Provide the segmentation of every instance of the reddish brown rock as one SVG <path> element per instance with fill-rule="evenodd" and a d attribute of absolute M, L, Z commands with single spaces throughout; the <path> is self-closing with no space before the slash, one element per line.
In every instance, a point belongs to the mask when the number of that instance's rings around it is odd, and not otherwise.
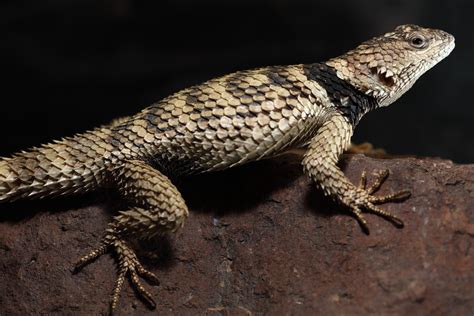
<path fill-rule="evenodd" d="M 149 287 L 157 302 L 157 311 L 149 311 L 126 283 L 118 310 L 118 315 L 141 314 L 179 314 L 246 315 L 250 314 L 401 315 L 472 315 L 474 306 L 474 165 L 457 165 L 444 160 L 411 158 L 379 160 L 357 155 L 345 160 L 345 173 L 356 183 L 362 170 L 389 168 L 392 174 L 381 189 L 381 194 L 406 188 L 412 190 L 413 196 L 402 204 L 387 204 L 384 208 L 405 219 L 406 227 L 400 230 L 377 216 L 366 214 L 372 234 L 365 235 L 355 220 L 342 209 L 324 198 L 302 173 L 298 161 L 293 158 L 262 162 L 224 172 L 185 179 L 179 184 L 192 212 L 183 229 L 175 235 L 144 244 L 144 262 L 161 280 L 161 286 Z M 110 218 L 121 205 L 105 193 L 86 196 L 0 206 L 0 315 L 51 314 L 99 314 L 107 312 L 109 299 L 116 277 L 114 261 L 110 255 L 105 255 L 76 275 L 70 272 L 73 262 L 96 246 Z"/>

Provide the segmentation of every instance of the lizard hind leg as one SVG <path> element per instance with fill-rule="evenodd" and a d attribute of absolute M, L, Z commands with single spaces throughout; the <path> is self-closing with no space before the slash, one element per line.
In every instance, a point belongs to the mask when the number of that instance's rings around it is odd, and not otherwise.
<path fill-rule="evenodd" d="M 134 251 L 127 242 L 131 239 L 145 239 L 157 235 L 177 230 L 183 223 L 188 214 L 186 205 L 178 190 L 167 177 L 144 162 L 137 160 L 132 160 L 124 163 L 112 171 L 113 178 L 121 195 L 133 206 L 129 210 L 120 212 L 109 225 L 105 236 L 99 246 L 81 259 L 76 264 L 74 270 L 76 272 L 110 250 L 115 254 L 118 265 L 118 275 L 111 298 L 110 308 L 112 312 L 117 306 L 123 284 L 128 275 L 132 285 L 141 298 L 153 309 L 156 305 L 151 295 L 142 285 L 139 276 L 155 285 L 159 284 L 157 277 L 151 272 L 145 269 L 138 259 Z"/>

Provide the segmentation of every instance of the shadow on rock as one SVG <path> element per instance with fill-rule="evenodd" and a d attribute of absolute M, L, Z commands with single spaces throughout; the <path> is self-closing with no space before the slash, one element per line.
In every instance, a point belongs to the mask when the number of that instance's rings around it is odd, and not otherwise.
<path fill-rule="evenodd" d="M 50 198 L 46 198 L 38 200 L 20 200 L 12 202 L 0 203 L 0 222 L 19 222 L 30 219 L 37 214 L 43 212 L 54 213 L 67 212 L 81 209 L 93 206 L 97 206 L 107 208 L 106 205 L 107 198 L 104 198 L 103 192 L 96 192 L 75 196 L 65 196 Z"/>
<path fill-rule="evenodd" d="M 177 184 L 180 190 L 189 207 L 192 211 L 219 214 L 238 213 L 250 211 L 254 210 L 261 204 L 269 200 L 269 196 L 277 190 L 291 186 L 292 182 L 302 174 L 301 166 L 297 160 L 283 156 L 274 160 L 266 160 L 219 172 L 205 174 L 184 178 Z"/>

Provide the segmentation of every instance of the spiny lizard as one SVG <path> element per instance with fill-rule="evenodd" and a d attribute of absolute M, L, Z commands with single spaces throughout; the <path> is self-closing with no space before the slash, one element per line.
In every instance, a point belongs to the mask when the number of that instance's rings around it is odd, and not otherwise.
<path fill-rule="evenodd" d="M 123 283 L 127 275 L 140 295 L 154 308 L 155 301 L 139 280 L 139 276 L 154 283 L 158 282 L 156 276 L 144 268 L 129 245 L 131 239 L 140 239 L 175 231 L 182 226 L 188 214 L 188 209 L 180 193 L 171 181 L 173 177 L 220 170 L 275 156 L 299 147 L 308 146 L 302 161 L 304 170 L 325 193 L 348 208 L 368 233 L 367 224 L 360 211 L 365 210 L 378 214 L 403 227 L 403 221 L 380 208 L 376 204 L 405 199 L 411 194 L 407 190 L 385 196 L 373 196 L 388 175 L 388 171 L 380 172 L 374 184 L 367 188 L 365 172 L 358 187 L 352 184 L 337 166 L 338 158 L 348 146 L 355 127 L 363 115 L 371 110 L 391 104 L 410 88 L 420 76 L 448 55 L 454 49 L 454 37 L 444 31 L 403 24 L 393 31 L 367 41 L 345 54 L 321 63 L 269 67 L 233 73 L 175 93 L 132 116 L 116 120 L 108 125 L 0 159 L 0 201 L 6 202 L 88 192 L 103 187 L 114 187 L 128 203 L 128 210 L 120 212 L 109 225 L 99 246 L 78 261 L 75 267 L 79 269 L 108 251 L 117 254 L 119 270 L 111 301 L 111 311 L 116 307 Z"/>

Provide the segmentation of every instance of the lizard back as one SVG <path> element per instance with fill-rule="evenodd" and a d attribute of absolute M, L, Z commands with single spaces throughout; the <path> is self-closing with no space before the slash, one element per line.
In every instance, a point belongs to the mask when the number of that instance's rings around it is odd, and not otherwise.
<path fill-rule="evenodd" d="M 303 65 L 269 67 L 233 73 L 178 92 L 147 108 L 126 122 L 116 127 L 114 132 L 125 138 L 135 137 L 129 132 L 133 129 L 140 132 L 145 147 L 149 158 L 160 170 L 177 175 L 188 174 L 218 170 L 277 155 L 292 147 L 297 147 L 307 142 L 314 134 L 332 110 L 329 106 L 330 102 L 323 89 L 317 82 L 308 80 Z"/>

